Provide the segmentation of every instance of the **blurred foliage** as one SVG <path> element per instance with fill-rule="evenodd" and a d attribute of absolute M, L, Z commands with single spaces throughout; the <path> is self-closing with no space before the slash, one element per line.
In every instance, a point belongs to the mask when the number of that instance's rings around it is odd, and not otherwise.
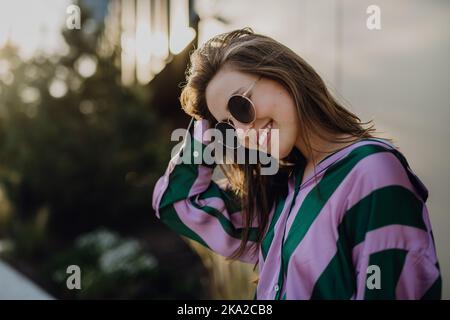
<path fill-rule="evenodd" d="M 198 278 L 184 277 L 157 265 L 155 258 L 141 248 L 137 241 L 120 238 L 114 231 L 124 234 L 151 232 L 155 220 L 151 206 L 152 188 L 168 163 L 171 145 L 166 137 L 170 135 L 170 123 L 161 121 L 158 110 L 163 108 L 152 103 L 153 92 L 150 87 L 125 87 L 121 85 L 119 69 L 114 64 L 115 58 L 97 55 L 96 42 L 102 28 L 90 19 L 87 11 L 83 10 L 83 19 L 90 22 L 90 27 L 82 30 L 64 30 L 63 35 L 68 46 L 68 52 L 62 56 L 43 56 L 38 53 L 31 60 L 21 61 L 17 48 L 10 44 L 0 49 L 0 239 L 4 246 L 0 245 L 0 255 L 11 262 L 58 298 L 199 298 L 204 293 Z M 67 290 L 65 283 L 65 267 L 79 263 L 83 273 L 83 289 L 78 292 Z M 112 242 L 102 246 L 104 238 Z"/>
<path fill-rule="evenodd" d="M 45 267 L 44 275 L 56 284 L 61 297 L 68 298 L 93 299 L 125 299 L 154 298 L 162 299 L 175 298 L 183 298 L 188 299 L 199 298 L 198 294 L 201 290 L 199 283 L 190 279 L 176 279 L 173 274 L 167 274 L 158 264 L 156 258 L 145 251 L 137 240 L 120 237 L 117 233 L 101 228 L 96 231 L 79 236 L 70 248 L 55 254 Z M 67 268 L 74 260 L 81 269 L 81 290 L 67 290 L 66 280 L 68 276 Z"/>
<path fill-rule="evenodd" d="M 69 54 L 58 59 L 38 57 L 26 63 L 20 61 L 13 47 L 6 47 L 0 54 L 1 59 L 8 62 L 13 81 L 0 81 L 0 167 L 0 178 L 6 193 L 14 206 L 15 216 L 25 221 L 32 219 L 43 206 L 49 209 L 48 223 L 51 231 L 61 237 L 71 238 L 78 234 L 105 224 L 117 228 L 134 227 L 147 219 L 151 211 L 150 188 L 165 164 L 161 160 L 169 148 L 156 138 L 165 130 L 159 124 L 157 115 L 140 95 L 120 85 L 120 71 L 111 63 L 112 59 L 103 59 L 95 55 L 95 46 L 84 33 L 66 31 L 64 35 L 70 47 Z M 88 78 L 82 77 L 76 67 L 83 63 L 96 63 L 96 72 Z M 49 93 L 53 90 L 57 95 L 67 90 L 63 96 L 56 98 Z"/>
<path fill-rule="evenodd" d="M 136 240 L 123 239 L 116 234 L 102 229 L 78 237 L 74 245 L 60 253 L 54 254 L 47 265 L 45 275 L 57 284 L 61 289 L 61 295 L 74 295 L 80 298 L 135 298 L 141 287 L 154 277 L 157 263 L 154 257 L 144 252 Z M 68 275 L 66 268 L 75 261 L 81 272 L 81 290 L 67 290 L 66 282 Z M 119 282 L 122 290 L 116 290 Z"/>
<path fill-rule="evenodd" d="M 166 167 L 172 144 L 168 139 L 172 129 L 187 124 L 185 115 L 178 106 L 179 82 L 183 80 L 187 54 L 179 54 L 150 85 L 145 87 L 125 87 L 121 85 L 120 70 L 114 63 L 118 57 L 103 57 L 98 55 L 95 45 L 102 28 L 89 18 L 88 10 L 82 9 L 84 23 L 90 26 L 81 30 L 64 30 L 63 35 L 68 46 L 67 55 L 47 57 L 39 54 L 29 61 L 21 61 L 17 48 L 10 44 L 0 49 L 0 256 L 10 262 L 57 298 L 92 299 L 108 298 L 117 299 L 147 298 L 170 299 L 192 299 L 205 298 L 204 283 L 199 271 L 186 257 L 184 250 L 189 246 L 162 249 L 177 259 L 184 256 L 183 262 L 168 266 L 158 263 L 157 259 L 140 245 L 141 241 L 122 237 L 118 234 L 144 234 L 149 241 L 156 242 L 161 238 L 146 235 L 154 228 L 151 204 L 152 188 Z M 230 264 L 206 248 L 188 242 L 193 250 L 198 253 L 209 274 L 209 298 L 251 298 L 254 291 L 252 266 L 237 262 Z M 79 265 L 82 273 L 82 290 L 68 290 L 66 284 L 68 265 Z"/>

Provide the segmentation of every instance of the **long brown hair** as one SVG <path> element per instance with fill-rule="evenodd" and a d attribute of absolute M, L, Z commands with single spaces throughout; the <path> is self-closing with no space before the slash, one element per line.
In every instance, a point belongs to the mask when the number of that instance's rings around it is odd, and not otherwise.
<path fill-rule="evenodd" d="M 190 64 L 186 72 L 186 82 L 182 89 L 180 100 L 182 107 L 186 113 L 198 119 L 207 119 L 212 127 L 217 121 L 208 110 L 205 95 L 206 88 L 209 82 L 224 64 L 235 70 L 276 80 L 285 87 L 292 96 L 298 111 L 302 139 L 308 152 L 315 150 L 310 141 L 310 134 L 313 133 L 330 142 L 344 142 L 349 140 L 337 137 L 330 140 L 328 135 L 322 135 L 322 131 L 333 134 L 347 134 L 355 140 L 372 137 L 375 130 L 372 121 L 363 122 L 354 114 L 347 110 L 331 95 L 322 79 L 308 63 L 286 46 L 267 36 L 255 33 L 248 27 L 214 36 L 200 47 L 190 52 Z M 258 233 L 254 249 L 260 245 L 269 222 L 269 213 L 277 198 L 287 194 L 288 179 L 297 165 L 304 163 L 305 158 L 297 148 L 293 148 L 290 154 L 280 162 L 278 173 L 272 176 L 260 174 L 260 164 L 223 164 L 219 165 L 239 199 L 240 199 L 245 221 L 241 245 L 230 258 L 235 259 L 245 252 L 249 238 L 249 231 L 253 221 L 258 221 Z"/>

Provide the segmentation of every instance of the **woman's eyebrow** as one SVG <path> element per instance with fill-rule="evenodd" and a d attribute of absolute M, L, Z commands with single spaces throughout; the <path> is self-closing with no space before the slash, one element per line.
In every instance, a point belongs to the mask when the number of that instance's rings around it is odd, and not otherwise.
<path fill-rule="evenodd" d="M 246 88 L 244 85 L 243 87 L 241 87 L 234 91 L 230 96 L 231 97 L 232 95 L 239 94 L 243 94 Z M 253 90 L 253 87 L 249 92 L 248 91 L 246 96 L 250 98 L 252 94 Z"/>
<path fill-rule="evenodd" d="M 234 95 L 238 93 L 243 93 L 244 87 L 241 87 L 239 88 L 232 93 L 231 95 Z"/>

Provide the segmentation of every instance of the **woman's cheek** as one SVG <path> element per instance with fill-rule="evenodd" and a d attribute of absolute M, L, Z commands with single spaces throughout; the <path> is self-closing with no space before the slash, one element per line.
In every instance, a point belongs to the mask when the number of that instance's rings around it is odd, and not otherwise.
<path fill-rule="evenodd" d="M 292 148 L 290 146 L 286 138 L 285 133 L 283 130 L 279 130 L 278 140 L 277 145 L 278 143 L 279 154 L 279 158 L 283 158 L 287 156 L 290 152 Z"/>

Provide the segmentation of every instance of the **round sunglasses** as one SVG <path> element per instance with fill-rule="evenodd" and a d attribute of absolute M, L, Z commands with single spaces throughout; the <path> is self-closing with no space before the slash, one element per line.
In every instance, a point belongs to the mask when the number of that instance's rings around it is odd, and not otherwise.
<path fill-rule="evenodd" d="M 238 137 L 236 128 L 231 118 L 232 117 L 237 121 L 246 125 L 251 125 L 256 119 L 256 110 L 254 104 L 247 95 L 248 93 L 263 76 L 259 76 L 243 94 L 233 94 L 229 99 L 227 104 L 230 115 L 228 119 L 220 121 L 215 124 L 215 129 L 220 131 L 222 139 L 217 141 L 228 148 L 235 149 L 241 146 Z"/>

